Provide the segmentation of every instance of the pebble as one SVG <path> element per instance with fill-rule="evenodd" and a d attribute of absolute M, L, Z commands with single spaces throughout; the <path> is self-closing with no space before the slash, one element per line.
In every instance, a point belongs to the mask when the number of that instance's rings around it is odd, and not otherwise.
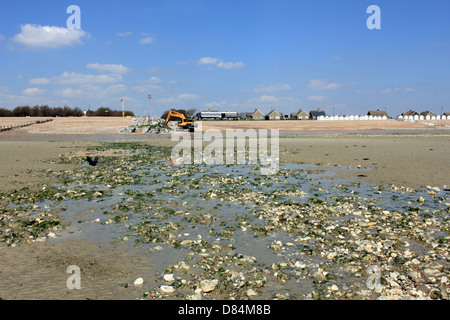
<path fill-rule="evenodd" d="M 191 296 L 190 297 L 191 300 L 203 300 L 203 297 L 201 293 L 197 293 Z"/>
<path fill-rule="evenodd" d="M 144 282 L 143 278 L 137 278 L 134 282 L 134 286 L 142 286 Z"/>
<path fill-rule="evenodd" d="M 207 293 L 213 291 L 217 285 L 219 281 L 216 279 L 212 279 L 214 280 L 202 280 L 200 283 L 200 288 L 201 288 L 203 292 Z"/>
<path fill-rule="evenodd" d="M 246 295 L 250 297 L 253 297 L 257 295 L 257 294 L 254 290 L 250 288 L 251 289 L 247 289 L 246 291 Z"/>
<path fill-rule="evenodd" d="M 336 285 L 334 284 L 328 288 L 330 289 L 328 290 L 333 291 L 339 291 L 339 287 Z"/>
<path fill-rule="evenodd" d="M 173 274 L 164 274 L 163 279 L 167 282 L 173 282 L 175 279 Z"/>
<path fill-rule="evenodd" d="M 165 293 L 173 293 L 175 290 L 175 288 L 171 286 L 166 285 L 162 285 L 161 287 L 160 285 L 160 290 Z"/>
<path fill-rule="evenodd" d="M 148 298 L 160 298 L 162 293 L 177 292 L 177 297 L 195 300 L 206 298 L 244 299 L 258 295 L 266 296 L 278 288 L 292 290 L 292 298 L 332 299 L 336 297 L 355 299 L 361 296 L 371 299 L 378 293 L 385 299 L 430 298 L 430 291 L 438 299 L 448 294 L 442 287 L 448 286 L 448 210 L 441 207 L 450 200 L 438 195 L 439 188 L 429 187 L 425 190 L 391 186 L 378 186 L 384 192 L 364 189 L 347 183 L 324 190 L 318 178 L 313 188 L 307 181 L 302 185 L 303 175 L 309 172 L 302 169 L 297 172 L 286 169 L 283 173 L 262 178 L 258 175 L 240 175 L 236 177 L 234 173 L 223 175 L 217 170 L 215 175 L 208 174 L 214 169 L 194 166 L 180 167 L 169 170 L 152 165 L 152 171 L 135 174 L 139 161 L 124 158 L 120 171 L 111 181 L 107 166 L 103 175 L 93 174 L 90 179 L 96 179 L 100 183 L 109 182 L 108 189 L 129 183 L 141 186 L 126 178 L 134 178 L 164 170 L 170 178 L 161 183 L 154 195 L 181 197 L 182 200 L 163 200 L 150 197 L 151 204 L 141 189 L 135 186 L 120 194 L 123 211 L 116 206 L 108 214 L 126 218 L 131 213 L 141 214 L 144 210 L 148 228 L 142 237 L 153 250 L 178 250 L 186 256 L 185 260 L 167 268 L 162 263 L 161 275 L 166 285 L 158 284 Z M 255 254 L 262 262 L 240 253 L 238 236 L 245 230 L 245 240 L 255 237 L 259 247 Z M 368 267 L 378 263 L 381 271 L 383 291 L 364 290 L 367 279 L 371 276 Z M 58 187 L 57 198 L 80 199 L 92 196 L 109 197 L 108 191 L 79 193 L 79 188 L 67 191 Z M 290 280 L 313 282 L 314 289 L 296 290 L 282 284 Z M 30 237 L 23 237 L 29 241 L 44 241 L 58 230 L 52 227 Z M 242 215 L 228 215 L 228 206 L 235 204 L 246 204 L 248 210 Z M 196 234 L 205 224 L 220 234 L 226 226 L 224 234 L 209 236 Z M 386 210 L 384 201 L 392 197 L 398 203 Z M 337 270 L 338 265 L 349 272 L 349 281 Z M 214 205 L 211 214 L 199 213 L 208 209 L 204 202 Z M 10 241 L 7 228 L 0 241 Z M 144 280 L 140 277 L 134 282 L 135 286 L 144 285 Z M 280 184 L 291 184 L 290 178 L 298 180 L 287 189 Z M 105 219 L 106 224 L 118 224 L 117 219 Z M 178 281 L 172 272 L 178 273 L 187 279 Z M 184 192 L 195 187 L 201 195 Z M 286 299 L 287 295 L 277 294 L 271 298 Z M 310 195 L 309 204 L 298 199 Z M 0 218 L 5 219 L 9 215 L 1 215 L 3 207 L 0 202 Z M 37 213 L 46 206 L 32 207 Z M 194 290 L 193 295 L 185 295 L 186 290 Z M 53 199 L 56 190 L 45 197 Z M 242 168 L 230 166 L 231 172 Z M 47 220 L 44 215 L 35 222 Z M 85 174 L 77 171 L 82 181 Z M 16 217 L 21 218 L 22 212 L 18 212 Z M 132 239 L 142 234 L 132 234 Z M 417 250 L 417 238 L 421 242 Z M 266 254 L 275 258 L 261 257 Z M 192 196 L 192 201 L 183 201 Z M 99 217 L 92 222 L 101 222 Z M 154 174 L 154 181 L 160 179 Z M 98 210 L 90 209 L 91 214 Z M 247 176 L 251 184 L 246 183 Z"/>
<path fill-rule="evenodd" d="M 429 268 L 425 268 L 423 272 L 424 276 L 429 277 L 437 277 L 443 274 L 439 271 L 434 269 Z"/>

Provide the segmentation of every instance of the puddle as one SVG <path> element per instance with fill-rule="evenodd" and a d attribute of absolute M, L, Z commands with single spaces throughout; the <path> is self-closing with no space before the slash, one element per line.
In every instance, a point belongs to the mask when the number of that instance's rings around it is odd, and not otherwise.
<path fill-rule="evenodd" d="M 350 182 L 337 178 L 336 172 L 349 169 L 302 164 L 281 164 L 278 174 L 266 176 L 260 175 L 260 167 L 256 165 L 206 165 L 168 166 L 167 161 L 141 154 L 107 162 L 100 167 L 92 168 L 84 164 L 74 171 L 47 173 L 63 179 L 64 183 L 55 186 L 60 194 L 60 201 L 46 200 L 29 204 L 59 213 L 62 224 L 69 226 L 55 233 L 58 238 L 47 240 L 52 243 L 70 240 L 88 240 L 106 244 L 124 242 L 134 251 L 152 262 L 145 294 L 155 298 L 171 298 L 157 290 L 165 282 L 160 278 L 169 269 L 186 282 L 178 292 L 185 298 L 194 294 L 200 278 L 223 277 L 233 267 L 252 283 L 243 287 L 222 284 L 218 298 L 230 297 L 247 298 L 245 288 L 254 288 L 258 293 L 256 298 L 276 298 L 278 293 L 290 298 L 325 298 L 334 295 L 327 288 L 336 283 L 340 290 L 342 299 L 347 294 L 351 297 L 361 290 L 361 274 L 365 275 L 365 267 L 384 261 L 376 256 L 368 258 L 366 262 L 355 265 L 349 255 L 354 252 L 362 259 L 359 249 L 362 240 L 380 244 L 392 236 L 400 249 L 402 241 L 415 239 L 412 234 L 403 234 L 399 228 L 417 227 L 430 233 L 420 244 L 427 247 L 432 239 L 448 238 L 449 213 L 448 208 L 450 191 L 441 190 L 430 194 L 429 189 L 409 190 L 405 189 L 395 190 L 387 186 L 377 186 L 362 182 Z M 393 233 L 383 234 L 383 224 L 386 216 Z M 329 274 L 322 279 L 315 273 L 325 268 Z M 215 261 L 209 269 L 204 266 L 209 256 Z M 178 265 L 182 260 L 191 266 L 185 270 Z M 13 208 L 26 204 L 8 204 Z M 204 292 L 204 298 L 215 297 Z M 404 224 L 394 224 L 405 218 Z"/>

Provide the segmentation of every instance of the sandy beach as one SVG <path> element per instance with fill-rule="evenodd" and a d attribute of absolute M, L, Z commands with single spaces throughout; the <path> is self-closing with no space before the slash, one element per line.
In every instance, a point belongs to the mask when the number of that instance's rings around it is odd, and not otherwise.
<path fill-rule="evenodd" d="M 396 184 L 412 186 L 441 186 L 450 184 L 448 161 L 450 155 L 450 121 L 425 121 L 413 122 L 389 120 L 385 121 L 202 121 L 201 126 L 203 131 L 218 129 L 223 132 L 227 129 L 280 129 L 280 160 L 285 162 L 300 163 L 319 163 L 325 165 L 351 167 L 359 166 L 372 169 L 365 173 L 365 181 L 383 184 Z M 96 140 L 126 139 L 141 140 L 152 145 L 160 146 L 165 145 L 172 146 L 176 144 L 170 141 L 170 135 L 140 134 L 118 134 L 119 129 L 133 124 L 133 118 L 116 118 L 94 117 L 92 118 L 56 118 L 51 122 L 34 125 L 0 133 L 0 155 L 1 159 L 0 176 L 3 182 L 1 188 L 17 187 L 24 183 L 32 186 L 36 181 L 32 174 L 34 169 L 51 168 L 42 160 L 51 159 L 74 150 L 94 145 Z M 21 122 L 16 117 L 9 122 Z M 59 163 L 55 168 L 64 168 Z M 0 120 L 6 123 L 7 117 Z M 87 139 L 94 135 L 96 139 Z M 46 139 L 39 142 L 39 137 Z"/>
<path fill-rule="evenodd" d="M 275 120 L 265 121 L 207 121 L 197 122 L 202 125 L 202 130 L 217 129 L 221 130 L 232 129 L 277 129 L 283 132 L 288 132 L 292 133 L 301 132 L 328 132 L 332 131 L 336 132 L 361 131 L 390 131 L 395 130 L 400 132 L 414 130 L 423 130 L 430 131 L 442 129 L 450 130 L 450 120 L 420 121 L 399 121 L 391 119 L 389 120 L 367 121 L 307 121 L 284 120 L 280 121 Z M 10 135 L 21 136 L 52 135 L 101 134 L 117 134 L 120 128 L 133 125 L 134 121 L 132 117 L 121 118 L 109 117 L 87 117 L 73 118 L 75 117 L 63 118 L 53 118 L 53 121 L 47 123 L 39 124 L 13 130 L 3 134 L 6 136 Z M 34 118 L 16 118 L 0 118 L 0 126 L 13 125 L 36 119 Z M 45 118 L 35 118 L 38 119 L 47 119 Z"/>
<path fill-rule="evenodd" d="M 74 179 L 75 191 L 66 189 L 63 197 L 55 189 L 45 204 L 26 206 L 23 212 L 4 206 L 2 210 L 3 227 L 0 227 L 0 235 L 10 235 L 12 231 L 32 233 L 17 243 L 0 242 L 0 271 L 2 278 L 0 286 L 0 299 L 135 299 L 144 297 L 161 298 L 178 298 L 161 290 L 175 290 L 181 298 L 196 298 L 201 287 L 200 276 L 182 276 L 179 258 L 183 259 L 176 247 L 191 248 L 190 258 L 198 257 L 194 240 L 180 241 L 197 230 L 187 231 L 186 221 L 204 224 L 219 210 L 217 205 L 207 209 L 208 214 L 200 213 L 199 220 L 182 220 L 184 224 L 171 224 L 173 220 L 159 228 L 163 235 L 162 243 L 152 244 L 150 252 L 142 255 L 146 242 L 137 245 L 128 240 L 130 231 L 118 234 L 119 239 L 96 242 L 88 236 L 103 233 L 89 230 L 100 224 L 93 222 L 98 220 L 106 227 L 110 224 L 120 226 L 133 216 L 116 211 L 127 206 L 133 208 L 132 201 L 143 201 L 137 208 L 148 205 L 141 196 L 134 199 L 129 196 L 139 195 L 136 190 L 128 190 L 126 195 L 106 196 L 107 201 L 103 206 L 101 197 L 109 194 L 107 190 L 101 190 L 99 203 L 91 198 L 83 199 L 91 180 L 93 184 L 107 175 L 102 173 L 102 166 L 98 169 L 88 167 L 81 160 L 87 155 L 108 159 L 113 165 L 112 180 L 108 180 L 110 190 L 114 190 L 115 176 L 125 179 L 143 175 L 125 171 L 147 161 L 140 160 L 136 163 L 132 151 L 139 151 L 140 146 L 169 149 L 177 143 L 170 140 L 170 135 L 118 134 L 118 130 L 133 123 L 132 118 L 104 119 L 67 119 L 59 118 L 51 122 L 22 128 L 0 133 L 0 190 L 3 194 L 0 204 L 6 204 L 23 193 L 34 197 L 68 179 Z M 396 121 L 360 123 L 320 122 L 312 121 L 292 124 L 288 121 L 254 123 L 250 122 L 203 122 L 203 129 L 246 129 L 251 128 L 280 129 L 280 163 L 287 163 L 316 165 L 311 172 L 332 172 L 336 178 L 351 184 L 363 182 L 392 189 L 417 188 L 444 190 L 450 185 L 448 163 L 450 156 L 450 133 L 443 122 L 432 126 L 421 123 L 409 123 Z M 290 249 L 293 244 L 279 233 L 273 233 L 285 240 L 276 241 L 256 251 L 261 257 L 265 257 L 267 248 L 281 256 L 275 259 L 279 263 L 260 270 L 251 276 L 255 284 L 236 298 L 262 297 L 267 298 L 283 298 L 278 291 L 283 291 L 284 285 L 299 298 L 327 298 L 326 290 L 317 279 L 317 272 L 328 265 L 311 261 L 309 272 L 303 271 L 306 278 L 297 273 L 298 281 L 305 281 L 300 288 L 311 288 L 298 292 L 296 285 L 279 283 L 280 278 L 268 281 L 266 291 L 261 292 L 262 274 L 271 275 L 275 271 L 292 265 L 295 271 L 300 262 L 293 261 L 283 253 L 298 254 Z M 37 214 L 43 219 L 61 222 L 62 227 L 56 226 L 36 234 L 29 228 L 17 227 L 7 210 L 12 210 L 17 217 L 30 217 Z M 83 291 L 68 290 L 64 283 L 68 276 L 65 269 L 70 264 L 80 265 L 83 269 Z M 189 207 L 189 197 L 172 205 L 173 200 L 158 200 L 166 205 L 151 205 L 148 210 L 162 210 L 167 204 L 176 207 L 169 212 L 194 210 L 195 206 Z M 331 280 L 340 288 L 347 288 L 342 295 L 330 295 L 334 298 L 376 298 L 350 286 Z M 209 254 L 224 262 L 231 263 L 231 256 L 218 255 L 214 245 L 198 252 L 206 252 L 196 264 L 201 265 Z M 162 280 L 164 273 L 179 273 L 184 282 L 167 283 Z M 73 194 L 82 196 L 80 203 L 74 206 L 71 200 L 61 207 L 65 200 L 60 200 Z M 249 229 L 234 217 L 228 217 L 226 221 L 234 221 L 228 232 L 237 228 Z M 418 286 L 417 296 L 430 297 L 432 289 Z M 212 219 L 209 234 L 214 234 L 226 222 L 216 223 Z M 214 298 L 214 292 L 203 288 L 200 292 L 204 299 Z M 133 280 L 143 276 L 146 280 L 144 288 L 133 285 Z M 401 298 L 400 293 L 396 294 L 390 289 L 383 292 L 383 297 Z M 221 289 L 219 298 L 232 297 L 234 293 Z M 361 233 L 363 241 L 372 240 L 371 231 Z M 285 210 L 285 204 L 269 210 L 266 214 Z M 172 183 L 183 177 L 175 167 Z M 146 224 L 134 227 L 141 234 L 146 234 Z M 170 234 L 164 239 L 167 226 L 171 226 L 175 235 Z M 158 180 L 157 176 L 146 180 L 147 187 Z M 168 187 L 168 194 L 162 196 L 172 199 L 173 189 Z M 298 221 L 292 225 L 286 224 L 281 231 L 299 225 Z M 323 222 L 333 230 L 332 218 Z M 104 215 L 114 214 L 107 211 L 113 211 L 116 216 L 105 220 Z M 215 175 L 205 175 L 201 179 L 214 179 Z M 108 201 L 120 201 L 108 208 Z M 204 198 L 196 205 L 197 209 L 204 204 Z M 370 214 L 366 217 L 370 224 L 374 223 Z M 244 270 L 236 269 L 238 273 L 248 276 Z M 218 177 L 217 185 L 221 184 L 225 178 Z M 397 239 L 391 234 L 382 239 Z M 244 259 L 250 263 L 253 259 L 243 255 Z M 16 203 L 20 210 L 20 196 Z M 436 250 L 446 245 L 444 241 Z M 380 207 L 379 212 L 388 212 Z M 277 223 L 270 228 L 279 228 Z M 439 267 L 441 273 L 447 269 Z M 208 277 L 219 276 L 208 273 Z M 260 202 L 253 202 L 256 208 Z M 267 214 L 267 221 L 273 220 Z M 335 252 L 327 251 L 333 257 Z M 192 179 L 182 183 L 192 183 Z M 257 201 L 250 197 L 247 201 Z M 254 231 L 256 236 L 261 231 Z"/>

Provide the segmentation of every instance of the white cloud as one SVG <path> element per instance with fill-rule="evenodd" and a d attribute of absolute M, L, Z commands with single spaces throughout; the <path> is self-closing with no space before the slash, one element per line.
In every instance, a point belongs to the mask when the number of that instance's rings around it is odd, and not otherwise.
<path fill-rule="evenodd" d="M 219 60 L 221 59 L 208 57 L 204 57 L 198 60 L 198 64 L 202 65 L 207 64 L 211 64 L 215 65 L 223 61 Z"/>
<path fill-rule="evenodd" d="M 262 96 L 258 98 L 257 97 L 257 101 L 265 103 L 263 102 L 277 102 L 278 100 L 279 99 L 274 96 L 270 96 L 264 95 Z"/>
<path fill-rule="evenodd" d="M 32 84 L 39 85 L 43 85 L 50 84 L 51 82 L 49 78 L 34 78 L 29 81 Z"/>
<path fill-rule="evenodd" d="M 310 80 L 308 84 L 308 87 L 313 90 L 332 90 L 337 89 L 346 85 L 341 83 L 329 82 L 328 80 L 322 79 L 312 79 L 314 80 Z"/>
<path fill-rule="evenodd" d="M 102 72 L 107 72 L 117 74 L 125 74 L 131 71 L 131 69 L 126 67 L 122 65 L 114 64 L 107 64 L 91 63 L 86 65 L 86 68 L 88 68 L 96 70 Z"/>
<path fill-rule="evenodd" d="M 10 89 L 6 87 L 1 87 L 0 85 L 0 93 L 10 93 Z"/>
<path fill-rule="evenodd" d="M 314 101 L 322 101 L 326 100 L 326 97 L 322 96 L 310 96 L 306 99 Z"/>
<path fill-rule="evenodd" d="M 26 95 L 15 95 L 8 93 L 4 93 L 0 92 L 0 108 L 11 108 L 16 106 L 25 105 L 39 105 L 44 104 L 58 106 L 64 105 L 69 103 L 68 101 L 60 99 L 54 99 L 47 96 L 33 95 L 28 96 Z"/>
<path fill-rule="evenodd" d="M 180 94 L 176 96 L 167 98 L 160 98 L 155 101 L 161 104 L 167 104 L 184 103 L 201 98 L 201 96 L 196 94 L 184 93 L 186 94 Z"/>
<path fill-rule="evenodd" d="M 120 37 L 126 37 L 132 35 L 132 32 L 130 31 L 126 31 L 128 32 L 117 33 L 116 35 Z"/>
<path fill-rule="evenodd" d="M 46 84 L 57 84 L 61 85 L 70 84 L 106 84 L 113 83 L 122 82 L 122 76 L 118 74 L 102 74 L 100 75 L 82 74 L 74 72 L 64 72 L 62 75 L 49 78 L 35 78 L 30 80 L 30 84 L 37 84 L 41 85 Z"/>
<path fill-rule="evenodd" d="M 415 90 L 411 88 L 385 88 L 387 89 L 375 90 L 363 90 L 359 89 L 355 91 L 358 93 L 369 94 L 375 94 L 377 93 L 386 94 L 398 92 L 412 92 Z"/>
<path fill-rule="evenodd" d="M 297 104 L 301 102 L 301 100 L 297 98 L 291 97 L 278 97 L 271 95 L 262 95 L 262 96 L 246 99 L 243 104 L 246 105 L 251 104 L 255 105 L 272 106 L 280 107 L 283 106 L 288 107 L 292 107 L 293 104 Z"/>
<path fill-rule="evenodd" d="M 59 89 L 55 91 L 55 95 L 60 96 L 67 98 L 72 98 L 82 96 L 86 96 L 85 94 L 85 90 L 80 89 L 64 88 L 63 89 Z"/>
<path fill-rule="evenodd" d="M 118 94 L 126 91 L 126 87 L 122 84 L 116 84 L 103 88 L 97 85 L 87 84 L 88 85 L 83 85 L 77 88 L 65 88 L 59 89 L 54 92 L 55 95 L 67 98 L 80 98 L 85 99 L 102 98 L 106 98 L 111 97 Z"/>
<path fill-rule="evenodd" d="M 200 98 L 200 96 L 196 94 L 181 94 L 177 96 L 179 97 L 177 98 L 187 100 L 192 100 Z"/>
<path fill-rule="evenodd" d="M 219 102 L 215 101 L 208 102 L 204 104 L 207 108 L 218 108 L 227 104 L 227 101 L 225 100 L 223 100 Z"/>
<path fill-rule="evenodd" d="M 272 92 L 287 91 L 292 90 L 292 87 L 290 85 L 286 84 L 276 84 L 272 85 L 264 86 L 261 85 L 249 90 L 245 89 L 240 91 L 250 91 L 258 93 L 263 92 Z"/>
<path fill-rule="evenodd" d="M 150 93 L 162 89 L 161 87 L 156 84 L 163 82 L 161 81 L 164 81 L 155 76 L 153 76 L 146 81 L 140 82 L 144 84 L 138 85 L 133 87 L 134 90 L 138 92 L 145 92 Z"/>
<path fill-rule="evenodd" d="M 241 62 L 225 62 L 222 60 L 218 58 L 206 57 L 202 57 L 204 58 L 201 58 L 196 62 L 200 65 L 214 65 L 219 68 L 228 69 L 237 69 L 244 68 L 245 64 Z"/>
<path fill-rule="evenodd" d="M 159 78 L 155 76 L 153 76 L 147 81 L 151 84 L 156 84 L 161 82 L 163 81 Z"/>
<path fill-rule="evenodd" d="M 140 43 L 143 44 L 149 44 L 154 42 L 154 38 L 150 37 L 147 37 L 140 39 Z"/>
<path fill-rule="evenodd" d="M 53 26 L 44 26 L 28 24 L 21 26 L 21 32 L 14 36 L 13 40 L 29 47 L 40 48 L 56 48 L 64 46 L 71 46 L 79 44 L 82 44 L 82 38 L 88 36 L 86 32 L 82 30 L 71 29 Z"/>
<path fill-rule="evenodd" d="M 142 85 L 134 86 L 133 89 L 134 90 L 141 93 L 146 92 L 147 94 L 156 91 L 160 91 L 158 90 L 163 89 L 159 86 L 155 85 L 148 84 L 150 85 Z"/>
<path fill-rule="evenodd" d="M 409 88 L 388 88 L 386 89 L 380 90 L 380 93 L 385 93 L 402 92 L 410 92 L 414 91 L 413 89 Z"/>
<path fill-rule="evenodd" d="M 241 62 L 235 62 L 237 63 L 229 62 L 219 62 L 217 65 L 217 67 L 225 69 L 240 69 L 245 67 L 245 64 Z"/>
<path fill-rule="evenodd" d="M 27 88 L 22 91 L 22 94 L 26 96 L 36 96 L 44 94 L 48 90 L 37 88 Z"/>

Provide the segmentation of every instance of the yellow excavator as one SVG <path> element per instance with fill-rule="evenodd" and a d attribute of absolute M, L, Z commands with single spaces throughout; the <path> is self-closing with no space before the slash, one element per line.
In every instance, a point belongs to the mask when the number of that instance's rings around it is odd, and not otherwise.
<path fill-rule="evenodd" d="M 185 115 L 184 114 L 174 110 L 171 110 L 167 115 L 165 120 L 164 125 L 166 128 L 168 126 L 168 122 L 173 118 L 178 118 L 181 120 L 178 124 L 178 130 L 185 130 L 190 132 L 194 132 L 195 128 L 197 125 L 196 123 L 192 121 L 188 121 Z"/>

